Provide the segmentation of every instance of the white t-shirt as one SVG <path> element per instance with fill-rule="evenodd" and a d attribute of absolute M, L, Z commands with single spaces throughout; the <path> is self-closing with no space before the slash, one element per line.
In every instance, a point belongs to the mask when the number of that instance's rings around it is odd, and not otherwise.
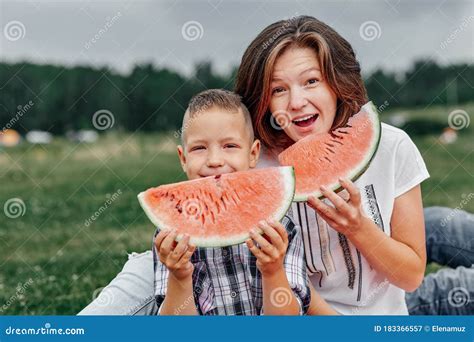
<path fill-rule="evenodd" d="M 301 226 L 304 240 L 307 268 L 314 287 L 334 309 L 345 315 L 408 315 L 404 290 L 393 285 L 371 267 L 365 258 L 346 237 L 332 228 L 305 203 L 294 202 L 290 210 L 295 222 Z M 390 222 L 395 198 L 405 193 L 429 177 L 425 164 L 417 148 L 405 132 L 397 128 L 382 123 L 381 140 L 375 156 L 366 172 L 355 183 L 361 193 L 364 211 L 387 235 L 391 235 Z M 264 154 L 256 167 L 266 167 L 278 165 L 278 161 Z"/>

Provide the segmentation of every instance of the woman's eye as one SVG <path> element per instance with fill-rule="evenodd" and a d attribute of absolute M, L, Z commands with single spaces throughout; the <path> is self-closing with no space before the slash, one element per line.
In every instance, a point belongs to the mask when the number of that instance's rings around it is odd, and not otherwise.
<path fill-rule="evenodd" d="M 309 84 L 315 84 L 319 82 L 319 80 L 314 78 L 312 79 L 310 79 L 306 82 Z"/>
<path fill-rule="evenodd" d="M 284 91 L 284 88 L 280 87 L 277 87 L 272 90 L 272 94 L 275 94 L 280 93 Z"/>

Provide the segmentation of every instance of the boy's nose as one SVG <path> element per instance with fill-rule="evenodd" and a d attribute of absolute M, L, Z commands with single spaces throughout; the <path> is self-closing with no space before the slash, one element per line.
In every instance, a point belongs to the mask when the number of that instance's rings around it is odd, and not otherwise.
<path fill-rule="evenodd" d="M 214 168 L 223 166 L 224 164 L 224 160 L 220 154 L 221 153 L 215 152 L 210 152 L 207 159 L 207 166 L 210 167 Z"/>

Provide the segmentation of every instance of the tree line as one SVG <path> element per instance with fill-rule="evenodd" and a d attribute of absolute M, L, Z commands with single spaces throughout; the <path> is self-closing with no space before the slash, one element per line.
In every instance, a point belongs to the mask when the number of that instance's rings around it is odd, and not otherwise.
<path fill-rule="evenodd" d="M 101 110 L 105 110 L 113 114 L 113 129 L 128 131 L 164 131 L 175 130 L 180 127 L 183 113 L 190 98 L 198 92 L 208 88 L 233 88 L 237 67 L 226 75 L 218 74 L 213 70 L 211 62 L 201 62 L 196 65 L 191 75 L 185 75 L 170 69 L 157 67 L 151 64 L 136 65 L 127 76 L 105 68 L 94 68 L 86 66 L 69 67 L 54 65 L 42 65 L 23 62 L 21 63 L 0 63 L 0 119 L 1 129 L 12 128 L 22 133 L 32 130 L 44 130 L 56 134 L 63 134 L 69 130 L 94 129 L 92 119 L 94 114 Z M 444 66 L 428 60 L 420 60 L 413 63 L 412 67 L 404 72 L 395 73 L 379 69 L 364 77 L 370 99 L 377 104 L 390 103 L 390 108 L 427 106 L 433 104 L 455 104 L 473 101 L 474 65 L 466 64 L 459 64 Z"/>

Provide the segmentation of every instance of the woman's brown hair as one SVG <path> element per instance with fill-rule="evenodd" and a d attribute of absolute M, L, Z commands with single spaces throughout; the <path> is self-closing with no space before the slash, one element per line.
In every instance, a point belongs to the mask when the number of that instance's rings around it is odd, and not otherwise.
<path fill-rule="evenodd" d="M 367 94 L 361 75 L 361 69 L 351 45 L 334 30 L 327 25 L 311 16 L 300 16 L 276 22 L 265 28 L 251 43 L 244 54 L 237 75 L 235 92 L 241 96 L 251 115 L 256 136 L 267 148 L 286 147 L 292 142 L 282 129 L 275 128 L 268 108 L 271 94 L 270 87 L 274 64 L 278 57 L 290 47 L 306 47 L 313 48 L 317 53 L 322 74 L 325 80 L 337 96 L 337 113 L 332 128 L 336 128 L 345 125 L 350 116 L 358 112 L 363 104 L 367 102 Z"/>

